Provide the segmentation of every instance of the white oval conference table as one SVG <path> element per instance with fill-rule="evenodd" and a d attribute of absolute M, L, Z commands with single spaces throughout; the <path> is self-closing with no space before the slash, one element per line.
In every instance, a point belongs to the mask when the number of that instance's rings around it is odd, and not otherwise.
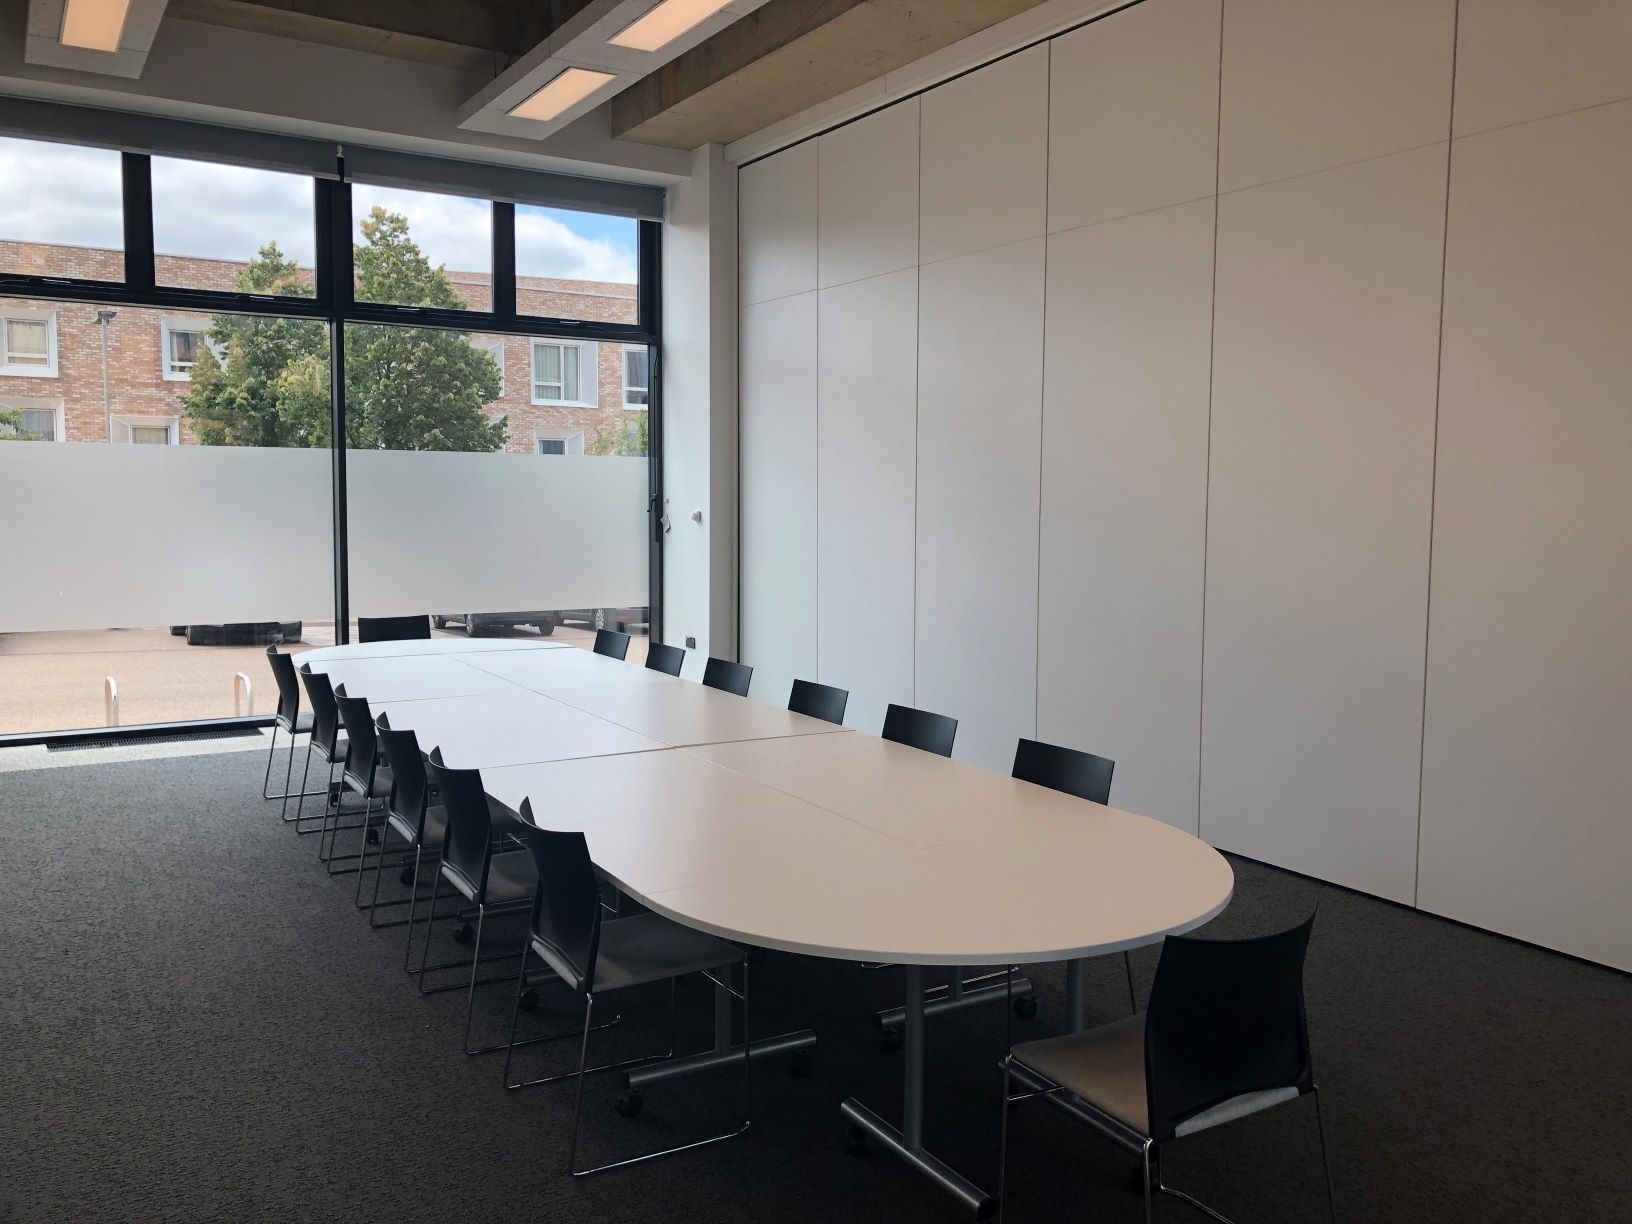
<path fill-rule="evenodd" d="M 1220 854 L 1197 838 L 1162 823 L 555 642 L 448 639 L 315 649 L 298 658 L 415 735 L 425 753 L 439 747 L 448 766 L 480 769 L 489 796 L 515 811 L 529 798 L 537 825 L 585 833 L 596 867 L 613 885 L 656 913 L 734 941 L 809 955 L 903 966 L 906 980 L 903 1123 L 898 1129 L 852 1097 L 841 1106 L 846 1118 L 953 1195 L 978 1219 L 990 1214 L 994 1200 L 923 1146 L 924 967 L 959 966 L 1068 962 L 1068 1024 L 1081 1027 L 1081 961 L 1146 945 L 1199 926 L 1219 913 L 1232 897 L 1233 872 Z M 726 1000 L 717 1009 L 715 1050 L 630 1073 L 631 1086 L 725 1064 L 733 1057 Z M 809 1046 L 816 1035 L 809 1030 L 752 1042 L 753 1057 Z"/>

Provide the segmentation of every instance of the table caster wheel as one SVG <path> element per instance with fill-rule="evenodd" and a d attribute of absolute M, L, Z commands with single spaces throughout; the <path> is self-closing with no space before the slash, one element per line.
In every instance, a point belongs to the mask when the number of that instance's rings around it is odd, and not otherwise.
<path fill-rule="evenodd" d="M 539 1002 L 538 992 L 532 988 L 528 988 L 520 995 L 518 1003 L 521 1010 L 531 1012 L 537 1009 Z"/>
<path fill-rule="evenodd" d="M 1019 1019 L 1028 1020 L 1035 1018 L 1038 1008 L 1037 999 L 1033 996 L 1023 996 L 1013 1000 L 1013 1012 Z"/>
<path fill-rule="evenodd" d="M 843 1145 L 845 1151 L 852 1155 L 861 1155 L 866 1151 L 867 1147 L 865 1134 L 861 1128 L 852 1124 L 848 1129 L 846 1138 Z"/>
<path fill-rule="evenodd" d="M 900 1051 L 904 1044 L 904 1035 L 900 1029 L 892 1028 L 886 1028 L 880 1031 L 879 1046 L 885 1053 L 892 1053 Z"/>
<path fill-rule="evenodd" d="M 415 872 L 412 866 L 408 866 L 401 869 L 399 873 L 399 882 L 405 886 L 411 886 L 414 881 Z"/>
<path fill-rule="evenodd" d="M 620 1093 L 615 1103 L 615 1109 L 620 1116 L 631 1119 L 636 1117 L 641 1113 L 643 1106 L 643 1096 L 638 1090 L 629 1089 Z"/>
<path fill-rule="evenodd" d="M 811 1075 L 813 1068 L 813 1060 L 811 1054 L 807 1051 L 799 1050 L 792 1052 L 790 1057 L 789 1070 L 792 1075 L 799 1078 L 807 1078 Z"/>
<path fill-rule="evenodd" d="M 472 943 L 474 936 L 474 931 L 469 923 L 463 923 L 452 932 L 452 936 L 456 943 L 467 944 Z"/>

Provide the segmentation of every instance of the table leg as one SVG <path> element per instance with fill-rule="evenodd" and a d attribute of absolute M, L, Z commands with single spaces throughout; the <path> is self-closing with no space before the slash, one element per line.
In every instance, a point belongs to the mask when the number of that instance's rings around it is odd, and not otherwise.
<path fill-rule="evenodd" d="M 716 982 L 715 987 L 714 1048 L 697 1054 L 673 1058 L 630 1069 L 625 1075 L 626 1087 L 637 1089 L 653 1083 L 713 1069 L 740 1064 L 743 1054 L 742 1046 L 732 1041 L 732 995 Z M 816 1044 L 817 1037 L 814 1029 L 804 1029 L 750 1042 L 749 1057 L 756 1060 L 780 1054 L 790 1054 L 809 1049 Z"/>
<path fill-rule="evenodd" d="M 922 967 L 906 965 L 904 1033 L 905 1051 L 902 1126 L 899 1130 L 852 1096 L 842 1103 L 841 1112 L 859 1132 L 889 1151 L 954 1198 L 973 1219 L 983 1221 L 993 1217 L 997 1200 L 926 1150 L 923 1143 L 924 1109 L 923 1100 L 924 1078 L 925 1005 Z"/>
<path fill-rule="evenodd" d="M 1016 973 L 1011 988 L 1006 970 L 999 970 L 964 979 L 962 967 L 953 969 L 950 980 L 944 984 L 937 984 L 920 991 L 919 998 L 925 1007 L 926 1015 L 935 1016 L 972 1007 L 1004 1002 L 1034 994 L 1033 982 L 1024 974 Z M 900 1005 L 874 1012 L 873 1026 L 881 1032 L 903 1027 L 907 1013 L 906 1005 Z"/>
<path fill-rule="evenodd" d="M 1066 1019 L 1068 1032 L 1075 1033 L 1083 1031 L 1084 1021 L 1084 977 L 1085 961 L 1079 958 L 1066 962 Z"/>

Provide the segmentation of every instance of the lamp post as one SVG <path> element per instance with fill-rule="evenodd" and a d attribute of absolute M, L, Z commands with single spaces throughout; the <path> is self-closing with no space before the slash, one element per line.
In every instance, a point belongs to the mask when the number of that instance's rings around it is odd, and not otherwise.
<path fill-rule="evenodd" d="M 95 320 L 101 329 L 101 360 L 106 437 L 108 442 L 112 443 L 111 398 L 108 357 L 108 329 L 111 322 L 116 316 L 117 312 L 111 309 L 99 309 Z"/>

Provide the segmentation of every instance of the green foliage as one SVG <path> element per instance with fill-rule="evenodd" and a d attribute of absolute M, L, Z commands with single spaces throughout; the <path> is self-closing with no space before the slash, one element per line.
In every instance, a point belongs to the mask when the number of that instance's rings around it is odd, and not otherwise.
<path fill-rule="evenodd" d="M 422 328 L 347 324 L 346 337 L 347 447 L 401 450 L 494 451 L 504 448 L 508 419 L 490 420 L 483 407 L 499 397 L 501 375 L 492 354 L 471 347 L 468 333 Z M 201 444 L 279 447 L 328 447 L 331 437 L 329 355 L 325 326 L 314 321 L 216 315 L 208 333 L 213 347 L 224 355 L 224 363 L 210 351 L 200 353 L 184 403 L 186 416 Z M 465 307 L 441 266 L 433 266 L 409 236 L 407 219 L 376 206 L 362 225 L 364 241 L 353 250 L 360 300 L 456 309 Z M 241 292 L 312 296 L 298 266 L 269 243 L 240 274 L 236 287 Z"/>
<path fill-rule="evenodd" d="M 21 411 L 0 406 L 0 442 L 39 440 L 37 435 L 23 431 Z"/>
<path fill-rule="evenodd" d="M 630 412 L 620 421 L 597 429 L 586 444 L 585 449 L 588 454 L 599 456 L 614 456 L 645 457 L 649 452 L 649 415 L 645 412 Z"/>

